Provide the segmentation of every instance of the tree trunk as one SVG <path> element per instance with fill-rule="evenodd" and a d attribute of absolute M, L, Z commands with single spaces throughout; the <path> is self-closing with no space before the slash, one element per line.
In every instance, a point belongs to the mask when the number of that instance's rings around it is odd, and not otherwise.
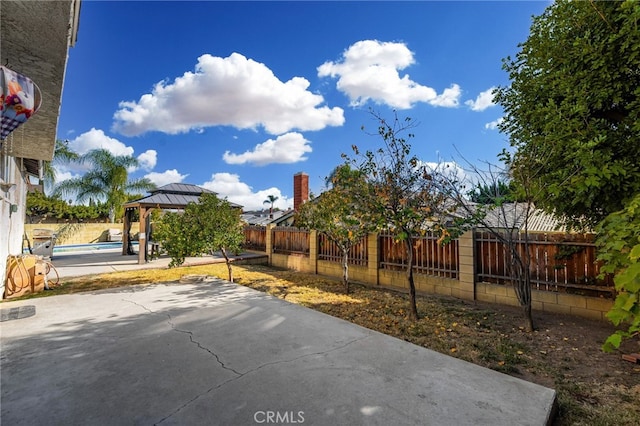
<path fill-rule="evenodd" d="M 525 319 L 525 330 L 528 332 L 533 332 L 535 328 L 534 329 L 534 324 L 532 314 L 532 309 L 530 303 L 529 305 L 523 306 L 523 308 Z"/>
<path fill-rule="evenodd" d="M 230 258 L 228 256 L 224 247 L 221 247 L 220 250 L 223 255 L 225 259 L 228 270 L 228 276 L 229 276 L 228 280 L 232 283 L 234 282 L 233 279 L 233 272 Z"/>
<path fill-rule="evenodd" d="M 348 271 L 348 251 L 344 249 L 342 251 L 343 256 L 342 260 L 343 278 L 343 282 L 345 294 L 349 294 L 350 288 L 349 290 Z"/>
<path fill-rule="evenodd" d="M 525 324 L 524 326 L 526 331 L 531 332 L 535 329 L 532 315 L 531 296 L 531 287 L 529 267 L 530 261 L 530 257 L 526 254 L 523 256 L 518 252 L 516 243 L 513 243 L 509 245 L 509 250 L 504 253 L 510 255 L 509 268 L 514 290 L 520 305 L 523 309 Z"/>
<path fill-rule="evenodd" d="M 416 301 L 416 293 L 414 280 L 413 273 L 413 240 L 409 235 L 405 240 L 405 248 L 407 252 L 407 268 L 406 272 L 407 282 L 409 287 L 410 305 L 410 318 L 414 320 L 418 320 L 419 318 Z"/>

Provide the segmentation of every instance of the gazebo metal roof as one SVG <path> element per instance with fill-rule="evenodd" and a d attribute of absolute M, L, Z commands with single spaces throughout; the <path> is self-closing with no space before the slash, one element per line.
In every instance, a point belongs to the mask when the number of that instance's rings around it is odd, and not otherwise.
<path fill-rule="evenodd" d="M 150 191 L 150 195 L 130 202 L 125 204 L 123 208 L 128 209 L 141 207 L 151 207 L 163 209 L 183 209 L 188 203 L 197 203 L 200 197 L 203 193 L 216 194 L 212 191 L 192 184 L 178 183 L 171 183 L 163 186 L 154 190 Z M 230 203 L 232 207 L 241 208 L 243 207 L 234 203 Z"/>
<path fill-rule="evenodd" d="M 139 209 L 139 224 L 140 228 L 138 237 L 140 244 L 138 259 L 139 264 L 144 264 L 149 258 L 148 248 L 149 230 L 149 214 L 153 209 L 176 210 L 183 210 L 190 203 L 198 203 L 201 195 L 205 193 L 210 194 L 215 194 L 215 192 L 200 187 L 195 185 L 182 183 L 172 183 L 150 191 L 150 195 L 124 204 L 125 211 L 123 229 L 123 255 L 134 254 L 129 233 L 131 225 L 131 218 L 134 211 Z M 234 203 L 229 203 L 232 207 L 242 209 L 242 206 Z"/>

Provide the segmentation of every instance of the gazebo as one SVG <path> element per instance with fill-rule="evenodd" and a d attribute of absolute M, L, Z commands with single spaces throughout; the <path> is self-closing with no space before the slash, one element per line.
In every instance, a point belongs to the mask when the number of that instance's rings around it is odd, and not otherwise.
<path fill-rule="evenodd" d="M 143 264 L 147 262 L 148 258 L 148 245 L 150 230 L 150 214 L 153 209 L 172 210 L 183 210 L 188 203 L 199 203 L 199 198 L 203 193 L 216 194 L 213 192 L 195 185 L 182 183 L 171 183 L 150 191 L 150 195 L 143 198 L 124 204 L 123 237 L 122 255 L 131 255 L 135 254 L 132 248 L 130 235 L 132 220 L 135 211 L 139 212 L 139 244 L 138 263 Z M 239 204 L 230 203 L 233 207 L 242 208 Z"/>

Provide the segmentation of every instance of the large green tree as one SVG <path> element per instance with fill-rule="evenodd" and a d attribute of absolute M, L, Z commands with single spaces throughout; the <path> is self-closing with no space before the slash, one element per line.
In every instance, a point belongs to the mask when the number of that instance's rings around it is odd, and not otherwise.
<path fill-rule="evenodd" d="M 241 210 L 233 207 L 228 201 L 219 198 L 214 194 L 206 194 L 201 195 L 198 203 L 189 203 L 185 208 L 184 212 L 166 212 L 157 223 L 154 232 L 154 237 L 171 257 L 170 267 L 180 266 L 187 256 L 196 256 L 205 253 L 213 253 L 219 251 L 225 259 L 229 276 L 229 281 L 233 282 L 232 260 L 228 253 L 238 252 L 244 239 L 243 225 L 240 216 Z"/>
<path fill-rule="evenodd" d="M 349 274 L 348 255 L 351 248 L 360 243 L 367 234 L 375 229 L 375 223 L 367 206 L 363 202 L 368 196 L 369 188 L 363 174 L 358 170 L 354 170 L 348 165 L 341 165 L 335 169 L 327 180 L 331 184 L 331 188 L 312 200 L 303 204 L 297 213 L 295 222 L 299 226 L 316 230 L 323 233 L 338 247 L 342 256 L 343 284 L 345 293 L 349 293 Z"/>
<path fill-rule="evenodd" d="M 110 222 L 114 223 L 116 215 L 121 215 L 123 205 L 128 199 L 128 194 L 144 192 L 155 188 L 154 184 L 146 178 L 129 180 L 129 169 L 138 166 L 138 160 L 131 156 L 117 156 L 105 149 L 92 150 L 81 156 L 79 161 L 90 164 L 90 170 L 80 177 L 63 181 L 56 186 L 55 193 L 65 195 L 75 195 L 78 202 L 83 203 L 92 199 L 100 200 L 108 206 Z"/>
<path fill-rule="evenodd" d="M 64 200 L 58 196 L 53 195 L 49 196 L 36 190 L 27 194 L 26 207 L 26 214 L 30 221 L 51 218 L 75 221 L 98 220 L 105 221 L 103 220 L 109 216 L 103 204 L 90 203 L 87 205 L 70 205 Z"/>
<path fill-rule="evenodd" d="M 509 73 L 510 85 L 497 89 L 495 100 L 504 108 L 505 114 L 499 129 L 508 134 L 514 151 L 512 167 L 536 170 L 532 193 L 536 195 L 536 205 L 554 213 L 573 226 L 593 226 L 609 214 L 622 209 L 626 201 L 640 191 L 640 158 L 638 154 L 640 127 L 640 5 L 637 1 L 609 2 L 559 0 L 550 5 L 542 15 L 534 18 L 528 39 L 520 45 L 520 51 L 515 58 L 505 58 L 503 68 Z"/>
<path fill-rule="evenodd" d="M 613 308 L 607 313 L 607 317 L 617 326 L 624 326 L 609 337 L 602 348 L 607 352 L 619 347 L 623 339 L 634 338 L 640 336 L 640 193 L 634 199 L 629 202 L 623 210 L 610 214 L 598 227 L 598 238 L 596 242 L 599 250 L 598 259 L 604 263 L 602 273 L 615 273 L 614 282 L 617 294 Z"/>

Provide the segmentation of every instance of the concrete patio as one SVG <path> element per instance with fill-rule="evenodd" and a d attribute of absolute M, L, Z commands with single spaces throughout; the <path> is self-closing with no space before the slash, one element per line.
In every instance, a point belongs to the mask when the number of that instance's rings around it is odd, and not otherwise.
<path fill-rule="evenodd" d="M 212 425 L 291 424 L 330 425 L 548 425 L 553 412 L 555 391 L 399 340 L 247 288 L 214 278 L 198 284 L 170 283 L 1 303 L 1 308 L 32 313 L 1 324 L 1 423 L 17 425 L 63 424 L 120 425 L 125 424 Z"/>

